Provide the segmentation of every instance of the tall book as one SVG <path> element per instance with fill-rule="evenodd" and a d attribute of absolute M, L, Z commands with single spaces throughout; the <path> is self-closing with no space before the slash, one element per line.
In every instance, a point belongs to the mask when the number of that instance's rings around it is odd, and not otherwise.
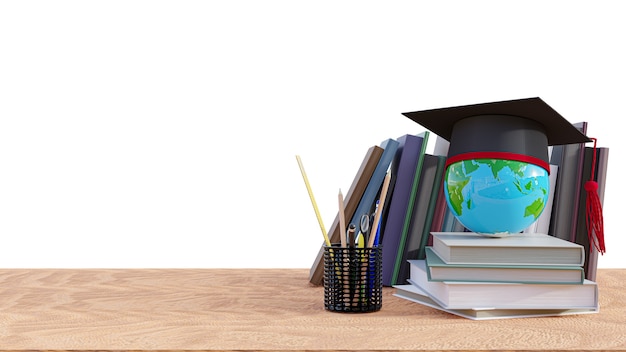
<path fill-rule="evenodd" d="M 466 232 L 468 231 L 464 226 L 458 219 L 454 214 L 450 206 L 447 206 L 444 212 L 444 217 L 441 232 Z"/>
<path fill-rule="evenodd" d="M 446 157 L 445 156 L 437 155 L 438 161 L 432 190 L 424 226 L 423 234 L 416 259 L 425 259 L 425 248 L 432 243 L 432 235 L 431 235 L 433 224 L 435 220 L 435 214 L 439 205 L 443 185 L 444 185 Z M 442 200 L 445 202 L 445 195 Z"/>
<path fill-rule="evenodd" d="M 422 241 L 430 201 L 433 190 L 439 162 L 439 157 L 425 153 L 419 183 L 412 212 L 410 216 L 409 230 L 404 241 L 400 241 L 395 258 L 394 268 L 391 285 L 406 283 L 409 275 L 408 259 L 418 259 L 418 254 Z"/>
<path fill-rule="evenodd" d="M 361 230 L 360 220 L 363 215 L 370 216 L 375 209 L 375 205 L 386 175 L 397 152 L 400 143 L 394 139 L 390 138 L 381 142 L 380 147 L 383 148 L 383 153 L 371 177 L 355 211 L 351 217 L 346 216 L 346 219 L 350 219 L 350 222 L 345 225 L 354 224 L 356 228 L 354 233 L 359 234 Z"/>
<path fill-rule="evenodd" d="M 429 281 L 447 281 L 492 282 L 526 283 L 573 284 L 583 284 L 585 277 L 583 267 L 570 265 L 566 266 L 552 265 L 518 265 L 496 264 L 450 264 L 445 262 L 433 251 L 431 247 L 427 247 L 425 261 Z"/>
<path fill-rule="evenodd" d="M 606 178 L 606 169 L 608 165 L 608 148 L 596 148 L 594 157 L 594 147 L 585 147 L 584 162 L 580 195 L 578 211 L 578 219 L 575 242 L 581 245 L 585 248 L 585 252 L 587 259 L 584 266 L 586 278 L 591 280 L 595 280 L 597 267 L 598 253 L 596 249 L 589 239 L 589 234 L 586 221 L 587 203 L 587 192 L 584 188 L 585 181 L 595 181 L 598 185 L 597 193 L 601 204 L 603 203 Z"/>
<path fill-rule="evenodd" d="M 444 224 L 445 214 L 448 207 L 444 190 L 445 182 L 442 181 L 445 177 L 445 164 L 442 174 L 442 178 L 437 194 L 437 198 L 431 226 L 429 233 L 432 232 L 442 232 Z M 441 137 L 440 136 L 436 136 L 435 144 L 433 154 L 447 158 L 447 154 L 449 146 L 449 142 Z M 429 236 L 427 245 L 432 245 L 432 238 Z"/>
<path fill-rule="evenodd" d="M 447 206 L 447 202 L 445 198 L 444 188 L 445 184 L 442 179 L 437 192 L 437 198 L 433 218 L 432 220 L 430 232 L 442 232 L 443 230 L 444 219 Z M 432 238 L 429 237 L 428 245 L 432 245 Z M 441 178 L 443 179 L 444 174 Z"/>
<path fill-rule="evenodd" d="M 575 144 L 557 145 L 553 146 L 550 158 L 550 163 L 559 166 L 559 171 L 554 198 L 549 235 L 574 242 L 575 240 L 578 217 L 578 207 L 580 191 L 580 187 L 582 180 L 582 172 L 585 143 L 573 143 Z M 584 134 L 586 134 L 587 128 L 587 122 L 580 122 L 572 124 Z"/>
<path fill-rule="evenodd" d="M 586 279 L 582 284 L 541 284 L 493 282 L 454 282 L 450 281 L 440 282 L 429 280 L 427 272 L 425 260 L 411 260 L 411 266 L 410 283 L 418 287 L 427 293 L 429 297 L 446 309 L 472 309 L 481 308 L 504 309 L 589 309 L 594 310 L 598 309 L 598 288 L 597 283 Z"/>
<path fill-rule="evenodd" d="M 456 309 L 451 309 L 445 308 L 429 297 L 425 291 L 414 285 L 409 284 L 403 285 L 395 285 L 396 291 L 393 295 L 400 298 L 429 307 L 461 317 L 473 320 L 489 320 L 502 319 L 525 318 L 572 315 L 598 313 L 599 311 L 599 306 L 583 309 L 506 309 L 484 308 Z"/>
<path fill-rule="evenodd" d="M 601 204 L 604 204 L 604 198 L 606 187 L 607 174 L 608 170 L 609 148 L 605 147 L 598 148 L 597 161 L 596 181 L 598 184 L 598 196 Z M 599 252 L 595 246 L 591 246 L 587 262 L 587 267 L 585 267 L 586 273 L 588 279 L 594 281 L 596 280 L 598 258 Z"/>
<path fill-rule="evenodd" d="M 584 246 L 549 235 L 537 233 L 519 234 L 501 238 L 486 237 L 475 233 L 464 232 L 456 233 L 432 233 L 433 239 L 432 249 L 447 263 L 462 264 L 507 264 L 518 265 L 522 264 L 533 265 L 564 265 L 583 266 L 585 259 Z"/>
<path fill-rule="evenodd" d="M 536 221 L 528 227 L 521 232 L 526 233 L 549 233 L 550 222 L 552 211 L 552 207 L 553 203 L 557 179 L 558 171 L 558 165 L 550 164 L 549 184 L 548 199 L 545 204 L 544 209 Z"/>
<path fill-rule="evenodd" d="M 383 285 L 387 286 L 391 286 L 394 268 L 396 261 L 397 252 L 403 238 L 408 232 L 410 217 L 415 200 L 415 196 L 417 192 L 421 170 L 428 141 L 429 132 L 427 131 L 410 138 L 404 138 L 404 146 L 401 152 L 396 158 L 396 164 L 392 168 L 392 178 L 394 174 L 393 169 L 397 169 L 395 175 L 396 179 L 389 205 L 389 211 L 386 219 L 381 241 L 384 259 L 382 265 L 382 277 Z"/>
<path fill-rule="evenodd" d="M 382 252 L 383 258 L 388 258 L 387 261 L 383 261 L 383 283 L 386 278 L 391 278 L 392 266 L 385 264 L 394 258 L 398 247 L 399 241 L 409 202 L 410 192 L 417 164 L 423 144 L 423 137 L 416 135 L 407 134 L 397 138 L 399 145 L 396 155 L 392 163 L 391 175 L 393 180 L 391 197 L 387 196 L 388 204 L 382 234 Z"/>
<path fill-rule="evenodd" d="M 363 195 L 373 173 L 380 160 L 384 150 L 379 146 L 375 145 L 368 149 L 356 174 L 351 185 L 344 198 L 345 214 L 346 218 L 351 218 L 355 212 L 360 200 Z M 324 247 L 323 243 L 310 270 L 309 277 L 309 281 L 314 285 L 323 285 L 323 263 Z M 328 232 L 331 243 L 336 243 L 340 241 L 340 233 L 345 236 L 345 229 L 340 230 L 339 221 L 339 214 L 338 212 Z"/>

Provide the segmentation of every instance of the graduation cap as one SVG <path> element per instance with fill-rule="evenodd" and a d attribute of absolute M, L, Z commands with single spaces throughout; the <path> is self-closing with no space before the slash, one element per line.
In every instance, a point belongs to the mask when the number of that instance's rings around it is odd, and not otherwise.
<path fill-rule="evenodd" d="M 459 161 L 474 159 L 499 159 L 520 161 L 535 164 L 549 171 L 548 146 L 593 142 L 595 151 L 595 139 L 587 137 L 541 99 L 537 97 L 531 98 L 443 108 L 403 113 L 402 114 L 450 142 L 446 167 Z M 583 185 L 587 193 L 586 206 L 586 222 L 589 239 L 601 254 L 605 254 L 602 207 L 597 192 L 597 182 L 590 180 Z"/>
<path fill-rule="evenodd" d="M 536 97 L 530 98 L 426 110 L 404 113 L 402 114 L 450 142 L 446 166 L 462 160 L 489 158 L 520 161 L 535 164 L 549 171 L 548 146 L 555 145 L 592 142 L 592 140 L 582 133 L 541 99 Z"/>

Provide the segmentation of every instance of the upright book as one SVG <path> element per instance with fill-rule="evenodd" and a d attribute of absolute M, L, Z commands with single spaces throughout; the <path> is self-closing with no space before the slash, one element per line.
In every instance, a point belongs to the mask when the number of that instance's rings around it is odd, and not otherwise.
<path fill-rule="evenodd" d="M 425 250 L 432 242 L 431 235 L 433 223 L 435 220 L 435 216 L 440 199 L 440 192 L 444 192 L 442 188 L 444 176 L 446 158 L 445 156 L 437 155 L 438 160 L 433 183 L 433 187 L 431 193 L 424 224 L 423 235 L 418 249 L 417 258 L 411 258 L 414 259 L 425 259 Z M 445 195 L 443 200 L 445 203 Z"/>
<path fill-rule="evenodd" d="M 355 212 L 360 200 L 383 153 L 383 148 L 375 145 L 368 149 L 348 191 L 345 196 L 344 206 L 344 210 L 346 218 L 352 217 Z M 323 264 L 324 247 L 322 245 L 310 270 L 309 279 L 310 283 L 317 285 L 323 285 Z M 338 213 L 328 232 L 331 243 L 336 243 L 340 242 L 340 233 L 345 231 L 340 230 L 339 222 L 339 213 Z"/>
<path fill-rule="evenodd" d="M 411 260 L 411 266 L 410 283 L 417 286 L 428 294 L 430 298 L 446 309 L 475 309 L 479 308 L 502 309 L 589 309 L 594 310 L 598 309 L 598 286 L 594 281 L 586 280 L 581 284 L 535 284 L 513 283 L 473 282 L 438 282 L 428 280 L 425 260 Z"/>
<path fill-rule="evenodd" d="M 606 181 L 608 169 L 609 147 L 599 147 L 597 150 L 596 179 L 598 186 L 597 192 L 601 204 L 604 204 L 604 198 L 606 187 Z M 595 281 L 597 272 L 597 268 L 599 251 L 595 246 L 590 246 L 588 250 L 586 263 L 585 264 L 585 271 L 587 279 Z"/>
<path fill-rule="evenodd" d="M 534 265 L 569 265 L 580 266 L 584 265 L 585 257 L 584 246 L 548 235 L 537 233 L 519 234 L 501 238 L 486 237 L 475 233 L 464 232 L 448 233 L 438 232 L 440 233 L 432 233 L 433 239 L 433 244 L 432 248 L 439 257 L 447 263 L 464 264 L 512 264 L 517 265 L 521 264 Z"/>
<path fill-rule="evenodd" d="M 442 232 L 445 217 L 445 213 L 447 208 L 447 202 L 445 198 L 445 192 L 443 188 L 446 184 L 442 181 L 439 186 L 435 208 L 431 225 L 431 228 L 429 232 Z M 428 245 L 432 245 L 432 238 L 429 238 Z"/>
<path fill-rule="evenodd" d="M 385 219 L 382 240 L 382 246 L 383 258 L 389 258 L 387 262 L 383 261 L 383 282 L 389 281 L 391 277 L 393 270 L 392 260 L 396 254 L 407 209 L 409 203 L 410 191 L 423 142 L 423 138 L 420 136 L 407 134 L 398 138 L 399 146 L 392 164 L 392 176 L 394 181 L 391 197 L 389 197 L 388 210 Z"/>
<path fill-rule="evenodd" d="M 558 165 L 550 164 L 549 184 L 549 188 L 548 199 L 545 205 L 544 209 L 538 218 L 533 224 L 523 231 L 525 233 L 549 233 L 551 217 L 558 172 Z"/>
<path fill-rule="evenodd" d="M 437 198 L 432 221 L 429 233 L 432 232 L 441 232 L 445 230 L 443 228 L 445 213 L 448 207 L 445 197 L 444 189 L 445 183 L 441 181 L 437 193 Z M 445 158 L 446 160 L 449 146 L 449 142 L 439 136 L 436 136 L 433 154 L 444 158 L 444 172 L 445 170 Z M 427 244 L 428 245 L 432 245 L 432 239 L 430 235 Z M 442 181 L 445 173 L 442 173 Z M 422 257 L 417 259 L 423 259 Z"/>
<path fill-rule="evenodd" d="M 409 219 L 414 202 L 418 187 L 421 169 L 428 140 L 429 131 L 418 135 L 400 137 L 404 144 L 402 149 L 396 155 L 392 168 L 392 176 L 395 180 L 384 229 L 382 231 L 382 243 L 383 254 L 382 273 L 383 286 L 391 286 L 394 268 L 399 247 L 408 232 L 409 224 Z"/>
<path fill-rule="evenodd" d="M 607 148 L 601 148 L 585 147 L 585 153 L 583 169 L 583 181 L 580 186 L 581 187 L 578 211 L 578 223 L 576 229 L 576 235 L 575 242 L 581 245 L 585 248 L 586 257 L 587 259 L 584 266 L 586 277 L 592 281 L 595 277 L 595 272 L 597 268 L 597 251 L 594 245 L 589 239 L 590 235 L 588 231 L 587 222 L 587 192 L 585 188 L 586 181 L 594 181 L 598 184 L 597 194 L 601 204 L 603 203 L 606 177 L 606 173 L 608 150 Z"/>
<path fill-rule="evenodd" d="M 418 255 L 424 234 L 424 228 L 429 214 L 428 210 L 432 192 L 437 191 L 438 187 L 434 188 L 435 181 L 440 157 L 428 154 L 425 154 L 419 184 L 410 218 L 409 230 L 404 241 L 399 245 L 395 259 L 394 269 L 392 279 L 392 285 L 406 283 L 409 275 L 408 259 L 419 259 Z M 429 236 L 427 231 L 426 236 Z"/>
<path fill-rule="evenodd" d="M 446 263 L 433 251 L 431 247 L 426 247 L 426 267 L 429 281 L 455 281 L 484 282 L 537 283 L 560 284 L 582 284 L 585 278 L 583 267 L 570 265 L 566 266 L 548 265 L 516 265 L 494 264 L 450 264 Z"/>
<path fill-rule="evenodd" d="M 580 187 L 582 180 L 582 173 L 585 143 L 573 143 L 575 144 L 557 145 L 553 146 L 550 158 L 550 164 L 554 164 L 559 167 L 559 171 L 554 198 L 549 234 L 556 237 L 574 242 L 576 233 Z M 580 122 L 572 125 L 585 135 L 587 128 L 587 122 Z"/>
<path fill-rule="evenodd" d="M 380 192 L 384 179 L 397 152 L 399 142 L 394 139 L 390 138 L 383 141 L 379 146 L 383 149 L 383 153 L 371 177 L 355 211 L 351 218 L 346 215 L 346 219 L 350 219 L 350 222 L 345 225 L 354 224 L 355 226 L 355 233 L 358 234 L 361 232 L 360 218 L 364 215 L 370 216 L 374 211 L 377 198 Z"/>

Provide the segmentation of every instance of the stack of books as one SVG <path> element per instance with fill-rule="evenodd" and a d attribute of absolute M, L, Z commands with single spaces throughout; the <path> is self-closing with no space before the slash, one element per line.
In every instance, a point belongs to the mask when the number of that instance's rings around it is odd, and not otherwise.
<path fill-rule="evenodd" d="M 468 232 L 432 232 L 433 244 L 426 248 L 426 258 L 422 260 L 410 260 L 410 277 L 407 284 L 395 285 L 395 296 L 460 316 L 476 320 L 594 313 L 599 312 L 598 289 L 596 282 L 586 279 L 584 271 L 585 248 L 581 245 L 546 234 L 526 233 L 499 238 L 488 237 Z"/>
<path fill-rule="evenodd" d="M 331 243 L 339 243 L 351 223 L 356 226 L 355 233 L 359 233 L 360 220 L 364 214 L 372 214 L 380 197 L 384 178 L 389 170 L 391 177 L 377 232 L 383 249 L 383 286 L 390 286 L 407 283 L 410 270 L 407 259 L 425 260 L 425 247 L 432 244 L 432 232 L 455 232 L 468 231 L 457 219 L 445 200 L 445 165 L 450 142 L 425 130 L 418 134 L 407 134 L 394 138 L 387 138 L 367 150 L 345 197 L 343 212 L 345 219 L 343 226 L 338 212 L 327 234 Z M 586 222 L 587 200 L 586 181 L 592 180 L 598 183 L 597 193 L 602 204 L 606 187 L 609 151 L 607 147 L 591 147 L 581 143 L 549 146 L 550 164 L 550 186 L 548 202 L 536 222 L 523 231 L 527 233 L 544 233 L 564 240 L 582 245 L 585 249 L 584 278 L 595 280 L 598 258 L 601 253 L 589 240 L 589 234 Z M 323 284 L 323 261 L 324 245 L 321 245 L 310 271 L 310 282 L 315 285 Z M 587 121 L 574 124 L 582 133 L 586 133 Z M 427 152 L 429 143 L 434 140 L 434 149 L 431 155 Z"/>

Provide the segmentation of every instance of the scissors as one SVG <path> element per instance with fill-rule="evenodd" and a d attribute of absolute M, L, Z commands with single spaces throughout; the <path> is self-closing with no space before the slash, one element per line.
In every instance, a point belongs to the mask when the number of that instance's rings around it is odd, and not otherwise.
<path fill-rule="evenodd" d="M 362 235 L 359 239 L 359 247 L 363 248 L 368 241 L 370 233 L 370 217 L 368 214 L 364 214 L 361 216 L 360 223 L 361 235 Z"/>

